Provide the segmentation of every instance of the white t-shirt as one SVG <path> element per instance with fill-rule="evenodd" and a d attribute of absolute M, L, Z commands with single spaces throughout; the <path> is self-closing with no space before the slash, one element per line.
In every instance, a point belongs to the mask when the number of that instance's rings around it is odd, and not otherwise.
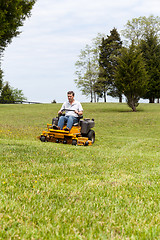
<path fill-rule="evenodd" d="M 64 102 L 60 110 L 60 111 L 65 110 L 65 116 L 71 116 L 78 117 L 78 113 L 77 115 L 74 111 L 77 110 L 78 112 L 83 111 L 83 109 L 81 103 L 79 101 L 73 100 L 75 101 L 71 104 L 68 102 Z M 72 109 L 73 111 L 71 111 Z"/>

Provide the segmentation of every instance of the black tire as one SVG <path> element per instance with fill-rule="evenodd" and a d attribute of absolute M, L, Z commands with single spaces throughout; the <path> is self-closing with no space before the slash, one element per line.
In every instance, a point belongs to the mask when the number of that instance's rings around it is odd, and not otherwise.
<path fill-rule="evenodd" d="M 77 145 L 77 140 L 75 139 L 72 140 L 72 145 L 76 145 L 75 146 Z"/>
<path fill-rule="evenodd" d="M 87 140 L 84 145 L 84 146 L 88 146 L 89 142 Z"/>
<path fill-rule="evenodd" d="M 92 141 L 93 144 L 95 141 L 95 134 L 94 130 L 90 130 L 87 135 L 88 139 Z"/>
<path fill-rule="evenodd" d="M 41 136 L 40 139 L 42 142 L 46 142 L 46 137 L 45 136 Z"/>
<path fill-rule="evenodd" d="M 63 140 L 63 144 L 67 144 L 67 140 L 65 140 L 67 139 Z"/>

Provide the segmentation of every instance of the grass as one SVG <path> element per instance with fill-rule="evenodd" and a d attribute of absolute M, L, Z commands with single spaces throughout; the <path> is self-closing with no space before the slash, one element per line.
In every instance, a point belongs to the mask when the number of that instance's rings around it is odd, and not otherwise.
<path fill-rule="evenodd" d="M 67 240 L 74 239 L 141 239 L 160 239 L 160 180 L 160 142 L 159 138 L 160 132 L 160 106 L 156 104 L 141 104 L 136 113 L 130 112 L 126 104 L 100 103 L 96 104 L 87 103 L 83 104 L 85 110 L 84 117 L 95 118 L 96 141 L 92 147 L 78 147 L 67 145 L 41 142 L 36 138 L 56 114 L 61 105 L 57 104 L 27 105 L 0 105 L 0 168 L 1 172 L 0 179 L 0 239 L 63 239 Z"/>

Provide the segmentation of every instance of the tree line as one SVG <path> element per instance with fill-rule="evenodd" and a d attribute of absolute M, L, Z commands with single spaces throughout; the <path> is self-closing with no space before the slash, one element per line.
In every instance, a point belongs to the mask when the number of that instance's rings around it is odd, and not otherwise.
<path fill-rule="evenodd" d="M 121 31 L 122 39 L 116 28 L 114 28 L 110 31 L 110 35 L 100 34 L 94 39 L 92 41 L 92 45 L 86 45 L 84 49 L 81 51 L 75 64 L 76 70 L 76 77 L 75 82 L 77 86 L 82 92 L 82 94 L 90 98 L 90 102 L 96 102 L 102 97 L 106 103 L 106 95 L 119 98 L 119 102 L 122 102 L 122 96 L 125 96 L 128 106 L 135 112 L 141 98 L 148 99 L 150 103 L 154 103 L 156 99 L 159 101 L 160 95 L 160 38 L 159 34 L 160 28 L 160 18 L 152 15 L 148 17 L 144 17 L 134 18 L 125 25 L 125 29 Z"/>
<path fill-rule="evenodd" d="M 26 18 L 30 17 L 31 13 L 31 11 L 36 1 L 37 0 L 0 0 L 0 103 L 13 103 L 17 101 L 21 101 L 26 100 L 22 91 L 23 90 L 14 89 L 14 88 L 10 86 L 8 82 L 4 83 L 3 80 L 3 71 L 1 67 L 1 63 L 3 58 L 3 54 L 6 48 L 12 41 L 13 37 L 14 37 L 18 36 L 21 32 L 20 33 L 19 27 L 23 26 L 24 22 Z"/>

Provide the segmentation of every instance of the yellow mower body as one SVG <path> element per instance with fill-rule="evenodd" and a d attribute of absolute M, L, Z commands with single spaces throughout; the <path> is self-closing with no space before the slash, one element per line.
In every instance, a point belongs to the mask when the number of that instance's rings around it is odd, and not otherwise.
<path fill-rule="evenodd" d="M 81 122 L 85 121 L 83 120 L 79 122 L 80 123 L 76 126 L 72 126 L 71 130 L 69 131 L 64 130 L 66 127 L 65 125 L 63 128 L 63 130 L 62 130 L 54 129 L 52 124 L 47 124 L 47 131 L 43 131 L 40 137 L 38 138 L 43 142 L 50 142 L 59 143 L 76 145 L 83 146 L 89 146 L 93 144 L 95 140 L 95 132 L 92 130 L 87 128 L 88 134 L 84 133 L 82 133 L 84 128 L 83 125 L 85 124 Z"/>

